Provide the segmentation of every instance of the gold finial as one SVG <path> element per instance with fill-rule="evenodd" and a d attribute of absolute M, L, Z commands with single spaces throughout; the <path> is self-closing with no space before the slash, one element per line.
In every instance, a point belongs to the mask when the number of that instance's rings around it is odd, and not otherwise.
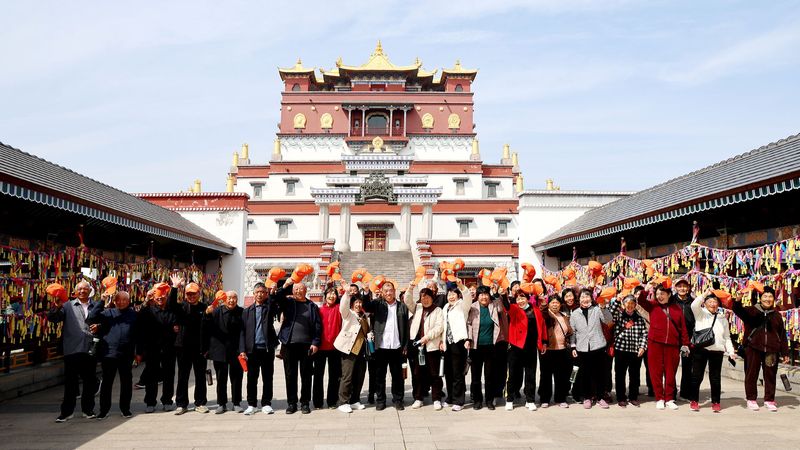
<path fill-rule="evenodd" d="M 233 167 L 237 167 L 239 163 L 239 155 L 237 152 L 233 152 L 232 161 L 232 165 Z"/>
<path fill-rule="evenodd" d="M 515 167 L 519 167 L 519 163 L 518 152 L 513 152 L 512 155 L 512 166 Z"/>
<path fill-rule="evenodd" d="M 248 160 L 249 158 L 249 146 L 247 143 L 243 143 L 241 149 L 240 159 Z"/>
<path fill-rule="evenodd" d="M 517 193 L 520 193 L 524 191 L 524 183 L 523 176 L 521 173 L 517 176 L 516 185 L 516 189 Z"/>
<path fill-rule="evenodd" d="M 281 155 L 281 142 L 279 137 L 274 140 L 273 151 L 273 155 Z"/>
<path fill-rule="evenodd" d="M 422 63 L 419 57 L 416 57 L 415 61 L 415 65 L 421 66 Z"/>
<path fill-rule="evenodd" d="M 197 179 L 195 180 L 194 181 L 194 185 L 192 191 L 192 192 L 196 193 L 200 193 L 201 191 L 201 180 Z"/>
<path fill-rule="evenodd" d="M 457 59 L 455 62 L 454 69 L 457 71 L 461 69 L 461 66 L 460 59 Z"/>
<path fill-rule="evenodd" d="M 299 68 L 298 69 L 302 67 L 302 61 L 300 57 L 298 57 L 295 68 Z"/>
<path fill-rule="evenodd" d="M 341 67 L 343 64 L 343 60 L 341 56 L 336 60 L 335 66 L 336 64 L 336 67 Z"/>
<path fill-rule="evenodd" d="M 373 55 L 381 55 L 385 54 L 383 52 L 382 45 L 380 39 L 377 42 L 377 44 L 374 52 Z"/>
<path fill-rule="evenodd" d="M 560 188 L 555 186 L 554 184 L 554 180 L 552 179 L 547 179 L 546 182 L 546 190 L 549 191 L 555 191 L 560 190 Z"/>
<path fill-rule="evenodd" d="M 510 158 L 510 145 L 508 144 L 504 144 L 503 149 L 502 159 L 507 160 Z"/>
<path fill-rule="evenodd" d="M 226 182 L 226 192 L 230 193 L 234 192 L 234 180 L 233 176 L 229 175 L 228 176 Z"/>
<path fill-rule="evenodd" d="M 477 138 L 474 138 L 472 142 L 472 155 L 478 155 L 479 153 L 479 142 Z"/>

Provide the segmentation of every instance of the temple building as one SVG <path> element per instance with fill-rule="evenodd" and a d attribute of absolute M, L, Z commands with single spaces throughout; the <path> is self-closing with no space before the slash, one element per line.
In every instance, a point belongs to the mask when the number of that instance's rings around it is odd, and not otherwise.
<path fill-rule="evenodd" d="M 499 161 L 486 161 L 482 158 L 474 118 L 473 86 L 478 70 L 464 68 L 457 60 L 452 68 L 427 71 L 419 59 L 402 67 L 391 62 L 379 42 L 366 63 L 350 66 L 339 59 L 331 70 L 305 67 L 300 59 L 294 66 L 277 70 L 283 83 L 279 129 L 270 155 L 251 159 L 248 145 L 235 154 L 228 181 L 230 191 L 249 195 L 247 229 L 245 286 L 250 286 L 275 265 L 291 268 L 300 261 L 318 263 L 321 275 L 331 260 L 340 260 L 343 274 L 360 267 L 395 277 L 403 284 L 412 278 L 415 266 L 427 266 L 432 276 L 439 261 L 462 257 L 468 265 L 460 277 L 472 280 L 480 269 L 507 266 L 513 280 L 520 257 L 520 236 L 526 232 L 520 225 L 520 199 L 525 193 L 518 155 L 506 143 Z M 578 214 L 594 206 L 620 198 L 614 194 L 578 204 Z M 572 219 L 573 215 L 549 225 L 539 238 Z M 536 259 L 531 246 L 522 250 L 523 259 Z"/>

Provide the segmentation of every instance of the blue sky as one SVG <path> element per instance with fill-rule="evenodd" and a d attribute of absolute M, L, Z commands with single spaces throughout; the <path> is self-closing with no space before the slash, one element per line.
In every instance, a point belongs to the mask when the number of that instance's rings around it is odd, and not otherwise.
<path fill-rule="evenodd" d="M 340 55 L 349 65 L 365 62 L 379 38 L 393 63 L 408 64 L 419 56 L 427 69 L 449 68 L 458 57 L 465 67 L 480 69 L 475 85 L 476 121 L 484 161 L 497 163 L 505 141 L 519 152 L 527 188 L 543 187 L 547 177 L 565 189 L 639 190 L 800 131 L 800 1 L 541 1 L 468 0 L 460 2 L 410 1 L 350 2 L 3 2 L 0 6 L 0 141 L 131 192 L 178 191 L 200 177 L 206 190 L 222 190 L 231 155 L 244 141 L 251 144 L 251 160 L 266 162 L 276 130 L 281 84 L 275 67 L 292 65 L 299 56 L 307 66 L 330 68 Z"/>

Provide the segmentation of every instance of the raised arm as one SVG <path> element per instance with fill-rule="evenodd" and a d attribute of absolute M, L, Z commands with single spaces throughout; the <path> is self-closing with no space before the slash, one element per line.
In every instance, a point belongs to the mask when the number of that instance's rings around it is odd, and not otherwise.
<path fill-rule="evenodd" d="M 697 297 L 693 300 L 690 306 L 695 319 L 700 321 L 703 316 L 703 308 L 702 306 L 704 302 L 706 297 L 705 292 Z"/>
<path fill-rule="evenodd" d="M 404 295 L 404 302 L 411 315 L 415 314 L 417 304 L 416 300 L 415 287 L 410 283 Z"/>
<path fill-rule="evenodd" d="M 351 297 L 348 291 L 346 291 L 341 298 L 339 306 L 340 310 L 340 314 L 343 321 L 350 317 L 351 313 L 350 305 L 351 303 Z"/>

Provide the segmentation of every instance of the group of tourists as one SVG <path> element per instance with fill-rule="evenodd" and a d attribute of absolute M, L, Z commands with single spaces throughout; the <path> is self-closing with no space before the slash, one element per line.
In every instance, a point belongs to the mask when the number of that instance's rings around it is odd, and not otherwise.
<path fill-rule="evenodd" d="M 712 412 L 720 412 L 722 361 L 744 358 L 747 409 L 758 410 L 757 387 L 760 372 L 764 382 L 764 408 L 776 412 L 775 392 L 778 361 L 788 362 L 788 341 L 782 317 L 775 308 L 775 292 L 767 285 L 751 292 L 752 306 L 742 306 L 742 292 L 734 296 L 732 310 L 744 323 L 744 336 L 737 355 L 730 334 L 730 324 L 720 305 L 722 292 L 709 290 L 693 299 L 688 280 L 658 280 L 617 293 L 599 287 L 574 285 L 548 295 L 547 284 L 538 278 L 529 282 L 465 284 L 452 275 L 439 280 L 416 279 L 403 288 L 383 278 L 380 283 L 328 283 L 319 304 L 309 300 L 302 270 L 280 284 L 272 280 L 254 285 L 252 305 L 242 308 L 236 291 L 217 292 L 213 299 L 203 299 L 200 286 L 173 275 L 170 284 L 158 283 L 134 306 L 128 292 L 109 290 L 97 301 L 90 301 L 92 285 L 81 281 L 74 290 L 74 299 L 55 302 L 48 319 L 62 324 L 65 371 L 64 397 L 57 423 L 72 419 L 82 380 L 81 410 L 85 418 L 105 419 L 110 414 L 113 383 L 119 375 L 119 407 L 123 417 L 130 418 L 133 386 L 144 388 L 145 412 L 164 411 L 209 413 L 207 387 L 216 379 L 216 414 L 232 412 L 273 414 L 273 383 L 275 358 L 283 359 L 288 414 L 335 407 L 344 414 L 364 409 L 362 388 L 369 370 L 368 401 L 380 412 L 390 404 L 399 411 L 405 408 L 405 380 L 410 374 L 414 409 L 422 408 L 429 396 L 434 410 L 461 411 L 467 403 L 467 374 L 471 372 L 469 402 L 474 410 L 502 408 L 511 411 L 518 403 L 531 411 L 552 406 L 610 407 L 613 391 L 618 407 L 640 407 L 641 364 L 646 365 L 646 384 L 657 409 L 678 409 L 677 396 L 687 400 L 691 411 L 700 410 L 700 389 L 708 370 Z M 102 368 L 99 414 L 95 414 L 94 395 L 98 362 Z M 144 362 L 141 378 L 134 386 L 131 367 Z M 189 381 L 194 376 L 193 405 L 190 409 Z M 391 379 L 389 400 L 386 393 L 387 372 Z M 207 360 L 213 361 L 214 377 L 207 368 Z M 680 366 L 682 374 L 679 387 L 675 377 Z M 243 387 L 247 406 L 241 406 Z"/>

